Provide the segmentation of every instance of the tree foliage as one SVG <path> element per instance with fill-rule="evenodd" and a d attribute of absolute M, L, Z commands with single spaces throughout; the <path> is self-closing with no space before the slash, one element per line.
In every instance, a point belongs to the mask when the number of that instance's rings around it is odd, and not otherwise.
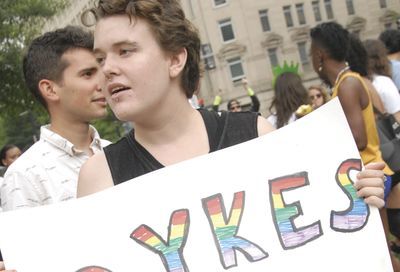
<path fill-rule="evenodd" d="M 37 123 L 37 120 L 46 119 L 46 112 L 35 102 L 33 97 L 24 85 L 22 70 L 22 61 L 24 50 L 31 40 L 40 33 L 45 22 L 59 10 L 66 6 L 66 0 L 1 0 L 0 5 L 0 108 L 1 124 L 0 143 L 10 142 L 8 141 L 16 142 L 23 147 L 29 144 L 32 139 L 32 135 L 37 133 L 37 128 L 30 125 L 33 122 Z"/>
<path fill-rule="evenodd" d="M 38 108 L 31 95 L 26 89 L 24 84 L 22 72 L 22 60 L 24 48 L 34 37 L 40 33 L 45 21 L 53 15 L 61 8 L 65 7 L 65 0 L 2 0 L 0 3 L 0 78 L 0 105 L 1 115 L 13 116 L 17 116 L 28 109 L 35 111 L 39 114 L 44 113 Z"/>

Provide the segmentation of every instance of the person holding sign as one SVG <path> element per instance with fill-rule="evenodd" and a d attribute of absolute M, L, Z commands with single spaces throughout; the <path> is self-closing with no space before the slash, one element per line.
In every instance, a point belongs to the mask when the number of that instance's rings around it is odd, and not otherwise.
<path fill-rule="evenodd" d="M 109 146 L 101 153 L 96 154 L 83 165 L 80 173 L 78 187 L 78 197 L 94 193 L 158 169 L 263 135 L 273 130 L 271 124 L 258 114 L 249 112 L 231 113 L 218 113 L 193 109 L 187 102 L 199 85 L 200 40 L 196 28 L 186 19 L 178 1 L 163 1 L 151 0 L 147 1 L 105 0 L 99 2 L 97 8 L 89 11 L 98 19 L 95 31 L 94 53 L 107 80 L 103 91 L 107 100 L 118 119 L 135 123 L 135 129 L 115 144 Z M 383 197 L 383 163 L 377 163 L 366 167 L 359 175 L 357 186 L 359 195 L 365 198 L 366 202 L 380 207 L 384 206 Z"/>
<path fill-rule="evenodd" d="M 350 44 L 354 44 L 348 31 L 339 24 L 334 22 L 322 23 L 313 28 L 310 33 L 312 41 L 311 46 L 311 52 L 314 69 L 322 80 L 329 86 L 333 88 L 333 97 L 338 97 L 340 101 L 359 151 L 364 165 L 373 162 L 383 162 L 376 125 L 371 93 L 368 86 L 368 82 L 358 73 L 353 71 L 346 61 L 349 57 L 349 53 L 351 49 Z M 393 172 L 385 163 L 384 172 L 387 178 L 386 186 L 390 188 L 391 184 L 391 176 Z M 393 267 L 397 266 L 397 260 L 392 256 Z"/>
<path fill-rule="evenodd" d="M 219 113 L 193 109 L 187 101 L 198 87 L 200 75 L 200 41 L 197 31 L 185 17 L 178 0 L 148 0 L 144 1 L 122 0 L 102 0 L 97 3 L 98 8 L 94 11 L 98 20 L 95 31 L 94 54 L 106 78 L 103 93 L 118 119 L 135 123 L 135 129 L 115 144 L 105 148 L 103 152 L 94 154 L 81 168 L 78 185 L 78 196 L 89 195 L 155 170 L 255 138 L 273 130 L 272 125 L 256 113 L 247 112 L 231 113 Z M 359 172 L 356 186 L 358 195 L 365 198 L 365 202 L 380 207 L 384 206 L 383 195 L 383 163 L 377 163 L 366 166 L 366 170 Z"/>

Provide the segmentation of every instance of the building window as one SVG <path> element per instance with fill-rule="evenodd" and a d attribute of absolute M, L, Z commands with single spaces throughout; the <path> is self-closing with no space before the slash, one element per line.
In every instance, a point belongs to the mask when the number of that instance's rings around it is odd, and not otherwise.
<path fill-rule="evenodd" d="M 235 57 L 237 58 L 234 58 L 227 60 L 229 65 L 231 76 L 232 81 L 235 82 L 240 80 L 245 77 L 243 69 L 242 62 L 240 57 Z"/>
<path fill-rule="evenodd" d="M 277 54 L 277 48 L 272 48 L 268 49 L 268 56 L 270 61 L 271 67 L 275 67 L 279 65 L 279 62 Z"/>
<path fill-rule="evenodd" d="M 227 4 L 227 0 L 213 0 L 214 6 L 215 7 L 217 7 Z"/>
<path fill-rule="evenodd" d="M 268 15 L 268 10 L 264 9 L 266 10 L 259 10 L 259 14 L 262 30 L 264 32 L 270 31 L 271 30 Z"/>
<path fill-rule="evenodd" d="M 235 36 L 233 31 L 233 27 L 231 21 L 231 19 L 224 19 L 226 20 L 219 21 L 219 25 L 221 32 L 223 41 L 226 42 L 231 41 L 235 39 Z"/>
<path fill-rule="evenodd" d="M 327 19 L 332 19 L 334 18 L 332 4 L 331 0 L 324 0 L 325 8 L 327 16 Z"/>
<path fill-rule="evenodd" d="M 307 52 L 306 42 L 299 42 L 298 44 L 298 48 L 300 59 L 301 64 L 304 65 L 309 64 L 309 60 Z"/>
<path fill-rule="evenodd" d="M 293 27 L 293 21 L 291 11 L 291 6 L 284 6 L 283 9 L 285 19 L 287 27 Z"/>
<path fill-rule="evenodd" d="M 302 25 L 306 24 L 306 20 L 304 10 L 304 4 L 302 3 L 300 4 L 296 4 L 296 9 L 299 22 L 300 25 Z"/>
<path fill-rule="evenodd" d="M 387 8 L 387 1 L 385 0 L 379 0 L 380 6 L 380 8 Z"/>
<path fill-rule="evenodd" d="M 316 23 L 317 22 L 318 22 L 322 20 L 322 18 L 320 8 L 319 1 L 313 1 L 312 3 L 312 7 Z"/>
<path fill-rule="evenodd" d="M 201 47 L 201 55 L 205 65 L 205 69 L 208 70 L 214 69 L 216 67 L 215 62 L 211 46 L 208 42 L 208 44 L 202 44 Z"/>
<path fill-rule="evenodd" d="M 348 15 L 353 15 L 355 14 L 354 3 L 353 5 L 353 0 L 346 0 L 346 3 Z"/>

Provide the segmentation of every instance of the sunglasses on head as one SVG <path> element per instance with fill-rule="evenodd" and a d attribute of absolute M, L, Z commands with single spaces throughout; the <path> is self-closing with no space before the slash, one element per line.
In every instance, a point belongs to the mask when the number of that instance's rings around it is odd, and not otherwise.
<path fill-rule="evenodd" d="M 310 98 L 312 100 L 317 99 L 322 97 L 322 94 L 317 94 L 315 95 L 311 95 Z"/>

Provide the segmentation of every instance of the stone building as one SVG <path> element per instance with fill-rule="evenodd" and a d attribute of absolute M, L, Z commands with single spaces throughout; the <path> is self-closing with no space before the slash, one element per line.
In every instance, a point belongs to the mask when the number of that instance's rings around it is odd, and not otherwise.
<path fill-rule="evenodd" d="M 202 44 L 201 51 L 205 66 L 205 71 L 201 84 L 200 97 L 204 98 L 206 105 L 210 105 L 219 88 L 222 92 L 223 103 L 220 109 L 226 109 L 226 101 L 233 98 L 237 98 L 245 105 L 251 103 L 241 86 L 240 81 L 245 76 L 261 100 L 261 111 L 266 117 L 269 113 L 268 108 L 273 92 L 271 91 L 272 67 L 285 61 L 299 63 L 301 75 L 306 86 L 319 81 L 313 71 L 309 55 L 310 42 L 309 35 L 309 29 L 321 22 L 328 21 L 335 21 L 345 26 L 350 31 L 358 34 L 361 39 L 372 38 L 377 38 L 380 32 L 387 28 L 396 27 L 396 19 L 400 15 L 395 11 L 400 11 L 400 0 L 241 0 L 180 0 L 188 18 L 198 27 L 201 36 Z M 54 20 L 47 25 L 47 29 L 68 24 L 80 24 L 81 11 L 92 5 L 93 0 L 71 0 L 72 5 Z"/>

